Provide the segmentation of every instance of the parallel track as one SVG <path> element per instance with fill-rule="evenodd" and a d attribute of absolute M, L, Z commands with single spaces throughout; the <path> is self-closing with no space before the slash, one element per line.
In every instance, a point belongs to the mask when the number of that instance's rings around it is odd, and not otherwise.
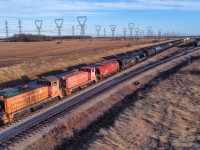
<path fill-rule="evenodd" d="M 37 130 L 41 129 L 41 128 L 51 124 L 52 122 L 61 117 L 66 115 L 69 111 L 73 110 L 85 103 L 90 101 L 92 98 L 96 96 L 125 81 L 135 76 L 153 68 L 160 65 L 179 57 L 183 56 L 191 52 L 199 50 L 199 48 L 189 48 L 189 49 L 181 53 L 159 61 L 157 62 L 152 63 L 138 69 L 122 75 L 121 76 L 100 85 L 91 90 L 88 91 L 78 96 L 73 98 L 69 101 L 64 102 L 62 105 L 59 105 L 47 111 L 40 115 L 26 121 L 26 122 L 22 123 L 19 125 L 0 134 L 0 149 L 5 149 L 11 146 L 25 138 Z"/>

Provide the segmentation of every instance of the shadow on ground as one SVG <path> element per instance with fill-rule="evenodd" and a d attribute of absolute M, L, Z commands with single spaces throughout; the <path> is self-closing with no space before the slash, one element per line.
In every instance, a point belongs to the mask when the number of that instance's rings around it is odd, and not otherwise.
<path fill-rule="evenodd" d="M 126 109 L 134 106 L 136 101 L 140 98 L 145 98 L 145 97 L 144 93 L 148 93 L 153 87 L 163 80 L 164 80 L 173 74 L 177 73 L 178 71 L 189 63 L 200 58 L 200 57 L 192 57 L 190 61 L 186 61 L 178 65 L 171 69 L 160 74 L 159 77 L 154 78 L 153 80 L 140 89 L 137 90 L 131 94 L 126 96 L 121 102 L 117 103 L 114 107 L 109 110 L 101 117 L 97 120 L 93 122 L 85 129 L 78 133 L 77 134 L 76 132 L 74 137 L 70 139 L 65 139 L 64 143 L 61 145 L 56 147 L 55 149 L 60 150 L 66 149 L 67 150 L 86 150 L 93 141 L 101 138 L 100 136 L 95 133 L 98 133 L 102 128 L 104 129 L 108 129 L 113 126 L 116 120 L 123 112 Z M 157 143 L 157 148 L 171 149 L 175 149 L 171 144 L 171 139 L 172 139 L 174 135 L 173 134 L 169 134 L 168 139 L 168 143 L 164 143 L 160 142 L 163 140 L 159 139 L 154 139 Z M 164 122 L 166 117 L 167 117 L 168 113 L 167 112 L 160 118 L 160 122 Z M 148 148 L 149 145 L 144 145 L 143 148 Z M 162 132 L 162 126 L 158 126 Z M 192 72 L 194 73 L 199 75 L 199 72 Z M 166 106 L 165 111 L 168 109 Z M 177 112 L 173 112 L 174 115 Z M 144 120 L 147 121 L 148 123 L 148 120 Z"/>

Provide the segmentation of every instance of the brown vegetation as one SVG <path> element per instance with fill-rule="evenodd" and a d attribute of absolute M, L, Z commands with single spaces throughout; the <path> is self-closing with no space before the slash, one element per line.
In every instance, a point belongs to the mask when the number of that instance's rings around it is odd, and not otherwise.
<path fill-rule="evenodd" d="M 15 34 L 14 36 L 8 39 L 10 43 L 11 42 L 35 42 L 48 41 L 52 41 L 53 39 L 52 37 L 43 35 L 39 35 L 27 34 Z"/>
<path fill-rule="evenodd" d="M 113 126 L 108 129 L 101 129 L 99 133 L 97 133 L 99 138 L 94 139 L 89 149 L 93 150 L 128 149 L 172 149 L 181 149 L 179 148 L 189 149 L 193 148 L 196 149 L 200 148 L 199 142 L 200 138 L 199 136 L 200 122 L 200 75 L 200 67 L 199 65 L 200 61 L 196 61 L 178 71 L 177 73 L 162 81 L 155 85 L 153 89 L 148 89 L 143 90 L 136 103 L 125 110 L 116 120 Z M 135 99 L 134 95 L 133 97 L 129 97 L 133 100 Z"/>

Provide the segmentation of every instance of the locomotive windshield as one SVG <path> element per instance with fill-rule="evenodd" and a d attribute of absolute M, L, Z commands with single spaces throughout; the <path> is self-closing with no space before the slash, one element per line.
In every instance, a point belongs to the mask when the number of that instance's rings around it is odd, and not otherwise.
<path fill-rule="evenodd" d="M 0 101 L 0 113 L 4 111 L 4 101 Z"/>

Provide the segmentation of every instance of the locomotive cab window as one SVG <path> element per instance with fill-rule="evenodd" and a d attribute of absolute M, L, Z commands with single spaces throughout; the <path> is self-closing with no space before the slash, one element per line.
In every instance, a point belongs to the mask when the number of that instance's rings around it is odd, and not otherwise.
<path fill-rule="evenodd" d="M 55 82 L 54 81 L 53 86 L 57 86 L 57 82 Z"/>
<path fill-rule="evenodd" d="M 0 112 L 3 111 L 4 111 L 4 105 L 5 107 L 4 102 L 5 101 L 0 101 Z"/>

